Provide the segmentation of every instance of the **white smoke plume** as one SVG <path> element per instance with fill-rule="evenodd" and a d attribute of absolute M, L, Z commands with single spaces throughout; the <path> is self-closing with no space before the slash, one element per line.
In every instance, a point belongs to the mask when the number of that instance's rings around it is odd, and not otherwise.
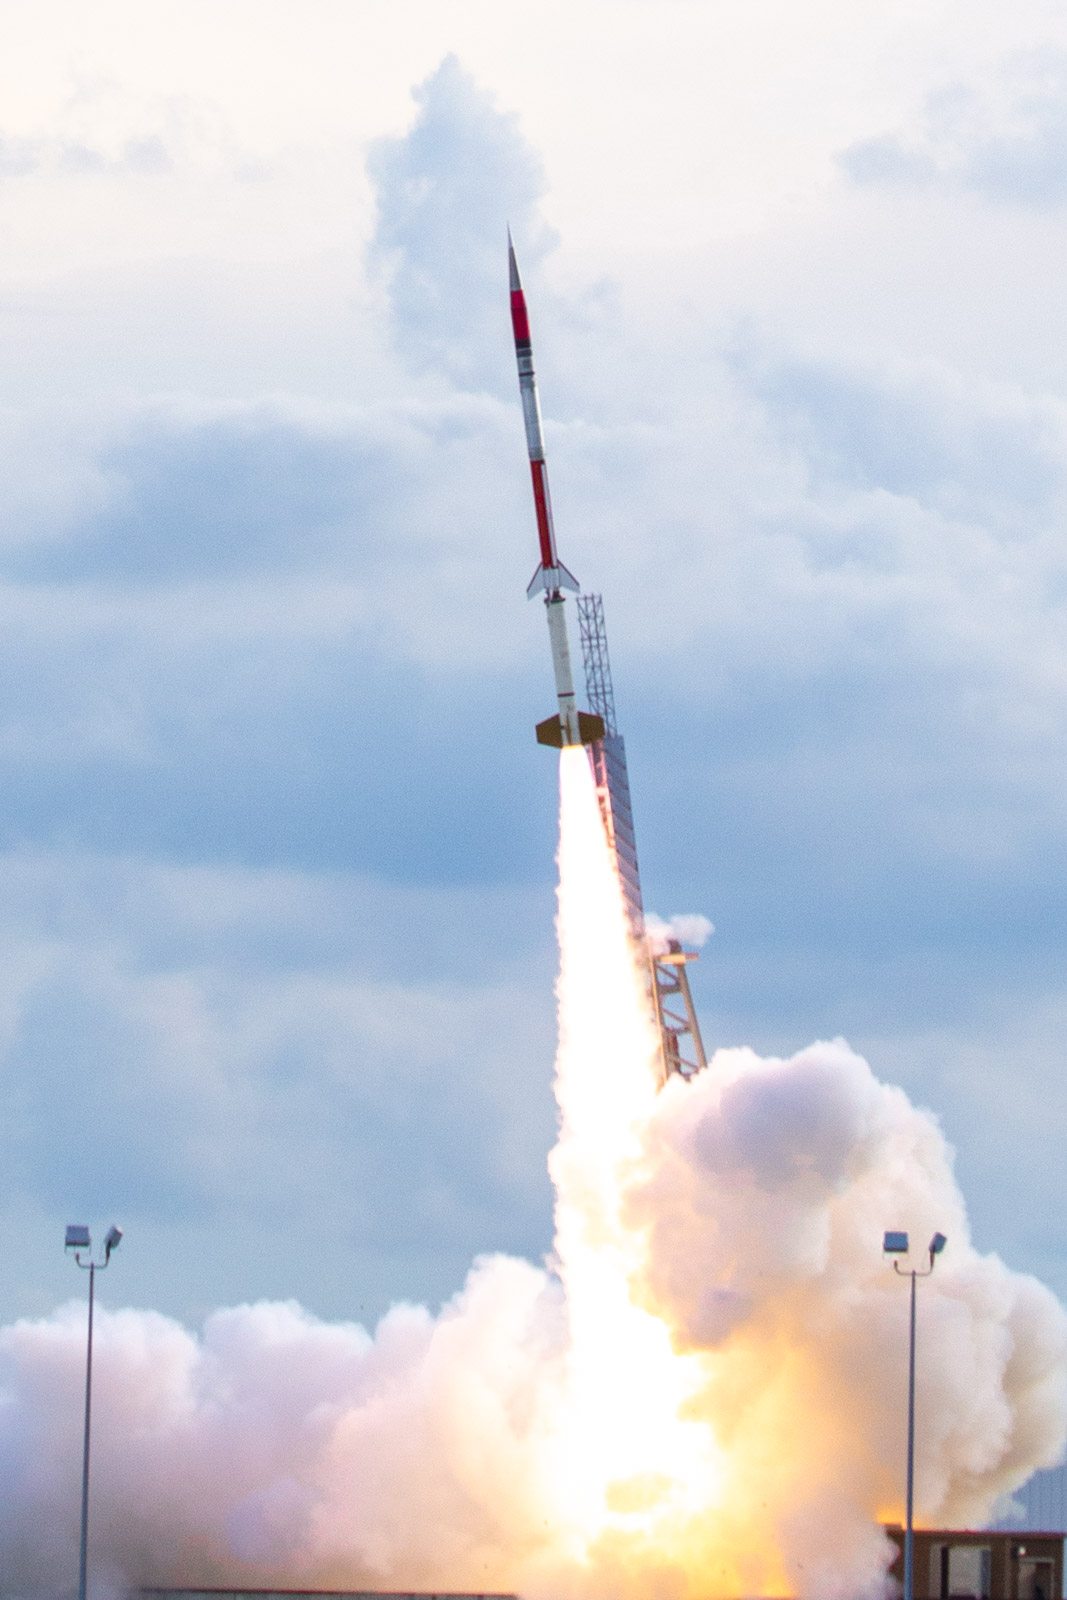
<path fill-rule="evenodd" d="M 565 751 L 561 762 L 559 1142 L 550 1160 L 557 1191 L 557 1251 L 549 1271 L 499 1256 L 476 1263 L 463 1290 L 437 1319 L 415 1306 L 394 1307 L 371 1336 L 355 1325 L 324 1325 L 292 1305 L 248 1305 L 211 1316 L 200 1337 L 149 1311 L 100 1312 L 97 1337 L 92 1546 L 98 1595 L 141 1583 L 515 1590 L 537 1597 L 704 1597 L 791 1593 L 829 1599 L 883 1594 L 888 1551 L 876 1519 L 901 1516 L 908 1290 L 880 1256 L 884 1228 L 906 1228 L 923 1243 L 939 1228 L 951 1242 L 921 1293 L 917 1507 L 924 1521 L 980 1524 L 996 1500 L 1061 1452 L 1067 1414 L 1067 1316 L 1047 1289 L 973 1249 L 949 1151 L 934 1118 L 885 1085 L 841 1042 L 814 1045 L 788 1060 L 762 1060 L 746 1049 L 721 1051 L 699 1078 L 655 1092 L 654 1045 L 584 752 Z M 70 1591 L 76 1558 L 84 1306 L 74 1305 L 0 1331 L 0 1585 L 8 1596 Z"/>
<path fill-rule="evenodd" d="M 715 931 L 713 923 L 701 913 L 677 914 L 666 920 L 652 913 L 646 913 L 644 920 L 646 932 L 652 951 L 657 954 L 665 953 L 672 938 L 685 946 L 701 948 Z"/>

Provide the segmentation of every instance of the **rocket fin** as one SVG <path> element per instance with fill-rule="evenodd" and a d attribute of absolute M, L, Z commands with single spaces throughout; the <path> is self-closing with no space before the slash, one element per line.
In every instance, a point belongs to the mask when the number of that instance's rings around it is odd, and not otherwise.
<path fill-rule="evenodd" d="M 580 745 L 587 746 L 605 738 L 605 726 L 602 718 L 595 714 L 579 711 L 578 716 L 580 739 Z M 539 743 L 559 749 L 564 747 L 561 719 L 557 713 L 536 725 L 536 738 Z"/>
<path fill-rule="evenodd" d="M 527 588 L 527 598 L 532 598 L 541 591 L 550 593 L 561 589 L 569 589 L 576 593 L 580 593 L 580 586 L 577 580 L 563 564 L 552 567 L 538 566 Z"/>

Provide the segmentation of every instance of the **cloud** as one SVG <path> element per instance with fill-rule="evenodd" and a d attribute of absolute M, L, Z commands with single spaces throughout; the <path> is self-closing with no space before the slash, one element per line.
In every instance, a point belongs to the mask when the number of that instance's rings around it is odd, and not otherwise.
<path fill-rule="evenodd" d="M 521 136 L 515 115 L 498 110 L 493 99 L 450 54 L 414 94 L 420 108 L 412 129 L 402 138 L 377 141 L 369 158 L 369 171 L 377 187 L 378 219 L 369 259 L 387 279 L 397 345 L 414 367 L 437 369 L 461 386 L 499 390 L 506 373 L 501 357 L 506 318 L 505 228 L 510 220 L 527 267 L 534 268 L 549 238 L 535 208 L 545 186 L 536 155 Z"/>
<path fill-rule="evenodd" d="M 258 1247 L 219 1268 L 219 1283 L 243 1280 L 252 1297 L 277 1283 L 280 1256 L 292 1291 L 336 1314 L 349 1302 L 351 1262 L 361 1262 L 359 1302 L 381 1311 L 415 1274 L 443 1298 L 494 1231 L 499 1246 L 538 1254 L 548 1244 L 543 1151 L 552 1133 L 547 1061 L 551 1054 L 550 955 L 536 909 L 521 892 L 407 890 L 347 875 L 166 868 L 144 861 L 67 853 L 7 856 L 0 930 L 4 978 L 0 986 L 1 1216 L 43 1218 L 111 1212 L 122 1218 L 134 1247 L 123 1257 L 123 1295 L 153 1292 L 187 1314 L 189 1288 L 158 1285 L 148 1238 L 187 1233 L 209 1237 L 224 1223 L 224 1242 L 266 1231 L 274 1239 L 269 1260 Z M 524 960 L 542 972 L 543 999 L 521 974 Z M 516 1016 L 524 1016 L 523 1043 L 507 1042 Z M 482 932 L 456 940 L 475 914 Z"/>
<path fill-rule="evenodd" d="M 23 579 L 68 583 L 209 581 L 238 572 L 319 566 L 324 538 L 345 529 L 348 563 L 373 579 L 384 552 L 372 542 L 369 511 L 383 495 L 382 462 L 373 442 L 286 412 L 283 406 L 224 407 L 198 416 L 171 410 L 129 419 L 125 437 L 115 441 L 97 458 L 100 472 L 111 488 L 110 504 L 94 517 L 81 518 L 52 545 L 27 547 L 9 557 L 9 569 Z"/>
<path fill-rule="evenodd" d="M 494 518 L 516 518 L 522 475 L 501 465 L 502 440 L 510 435 L 511 412 L 490 398 L 448 394 L 431 399 L 411 397 L 362 406 L 309 401 L 295 395 L 241 402 L 167 398 L 113 408 L 97 422 L 94 437 L 63 441 L 70 449 L 62 453 L 34 438 L 15 424 L 6 439 L 10 472 L 0 499 L 0 524 L 6 536 L 0 564 L 15 584 L 99 595 L 130 587 L 158 592 L 195 583 L 205 601 L 234 583 L 258 583 L 262 592 L 308 581 L 330 584 L 353 622 L 369 608 L 391 614 L 379 647 L 386 656 L 420 657 L 427 646 L 437 661 L 451 637 L 462 659 L 507 634 L 488 603 L 479 633 L 424 616 L 427 601 L 482 590 L 487 596 L 515 556 L 493 525 Z"/>
<path fill-rule="evenodd" d="M 1058 52 L 1030 52 L 1000 66 L 999 73 L 985 84 L 961 83 L 939 89 L 928 97 L 920 121 L 905 134 L 883 133 L 851 145 L 839 157 L 847 175 L 860 186 L 909 186 L 963 189 L 997 203 L 1040 209 L 1060 206 L 1067 197 L 1067 112 L 1064 108 L 1067 83 L 1067 58 Z"/>
<path fill-rule="evenodd" d="M 140 176 L 149 177 L 171 174 L 175 167 L 174 158 L 163 135 L 153 132 L 126 138 L 113 150 L 102 149 L 80 139 L 0 137 L 0 178 L 24 178 L 44 174 L 71 178 Z"/>
<path fill-rule="evenodd" d="M 271 166 L 238 137 L 233 121 L 214 96 L 190 92 L 162 93 L 109 72 L 65 82 L 44 116 L 31 95 L 9 109 L 18 122 L 18 132 L 0 133 L 0 177 L 48 180 L 139 179 L 177 176 L 179 172 L 224 170 L 240 182 L 258 169 L 263 176 Z"/>
<path fill-rule="evenodd" d="M 714 932 L 714 927 L 710 920 L 701 914 L 678 914 L 665 921 L 653 913 L 645 912 L 645 930 L 651 942 L 652 948 L 658 951 L 666 951 L 670 940 L 676 940 L 688 947 L 702 947 Z"/>
<path fill-rule="evenodd" d="M 605 579 L 620 711 L 631 745 L 641 851 L 656 898 L 694 894 L 690 873 L 715 872 L 705 892 L 717 919 L 775 932 L 800 926 L 832 948 L 867 949 L 912 930 L 952 948 L 992 937 L 1007 896 L 1041 944 L 1053 896 L 1063 688 L 1058 662 L 1065 417 L 1057 400 L 1001 383 L 969 384 L 942 364 L 788 348 L 764 333 L 678 352 L 677 381 L 650 418 L 621 405 L 617 369 L 593 360 L 599 329 L 577 328 L 575 360 L 587 353 L 585 408 L 604 400 L 604 419 L 549 415 L 554 483 L 578 572 Z M 51 476 L 11 442 L 0 761 L 5 764 L 9 840 L 75 838 L 106 852 L 134 846 L 178 859 L 343 867 L 415 876 L 548 874 L 551 794 L 539 791 L 525 732 L 551 688 L 537 614 L 518 603 L 532 541 L 518 407 L 457 394 L 356 407 L 288 398 L 241 402 L 155 401 L 116 415 L 44 527 L 25 524 L 19 474 Z M 732 845 L 711 869 L 703 817 Z M 644 352 L 634 345 L 631 392 L 644 393 Z M 672 682 L 669 718 L 656 685 Z M 508 729 L 503 750 L 484 727 Z"/>
<path fill-rule="evenodd" d="M 55 153 L 55 164 L 60 173 L 77 176 L 108 174 L 133 174 L 147 176 L 166 174 L 173 170 L 174 162 L 162 138 L 155 133 L 138 138 L 131 138 L 124 141 L 117 155 L 109 156 L 88 145 L 77 142 L 63 143 Z"/>
<path fill-rule="evenodd" d="M 37 170 L 41 162 L 40 148 L 37 142 L 27 139 L 0 137 L 0 177 L 23 177 Z"/>

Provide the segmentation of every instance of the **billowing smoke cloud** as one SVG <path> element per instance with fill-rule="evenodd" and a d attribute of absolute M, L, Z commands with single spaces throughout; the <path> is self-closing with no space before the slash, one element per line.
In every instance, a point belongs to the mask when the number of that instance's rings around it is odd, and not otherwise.
<path fill-rule="evenodd" d="M 380 1323 L 373 1341 L 359 1326 L 318 1322 L 292 1304 L 245 1307 L 214 1314 L 198 1338 L 164 1317 L 134 1310 L 102 1315 L 98 1324 L 95 1390 L 93 1550 L 96 1575 L 118 1581 L 420 1585 L 499 1584 L 537 1527 L 536 1437 L 551 1409 L 541 1397 L 564 1333 L 558 1288 L 526 1263 L 500 1258 L 476 1265 L 464 1292 L 435 1320 L 422 1307 L 398 1306 Z M 1 1334 L 3 1500 L 0 1510 L 0 1575 L 6 1592 L 62 1592 L 76 1570 L 81 1388 L 84 1375 L 84 1308 L 71 1304 L 46 1322 L 17 1324 Z"/>
<path fill-rule="evenodd" d="M 691 947 L 701 948 L 714 932 L 714 925 L 707 917 L 700 913 L 677 914 L 666 920 L 646 912 L 645 927 L 653 949 L 657 951 L 665 951 L 672 939 Z"/>
<path fill-rule="evenodd" d="M 1045 1287 L 973 1249 L 948 1147 L 932 1114 L 913 1107 L 901 1090 L 878 1083 L 867 1064 L 839 1041 L 811 1046 L 789 1060 L 762 1060 L 748 1050 L 720 1051 L 711 1070 L 691 1085 L 668 1084 L 651 1119 L 646 1146 L 647 1175 L 630 1190 L 628 1222 L 648 1232 L 642 1301 L 672 1327 L 676 1348 L 710 1353 L 709 1387 L 700 1407 L 731 1452 L 732 1483 L 772 1506 L 780 1547 L 796 1586 L 841 1593 L 869 1579 L 870 1543 L 861 1513 L 901 1516 L 908 1287 L 881 1260 L 877 1243 L 885 1226 L 910 1230 L 916 1266 L 935 1230 L 951 1240 L 931 1279 L 921 1286 L 918 1372 L 917 1513 L 934 1524 L 981 1526 L 996 1500 L 1061 1452 L 1064 1428 L 1067 1319 Z"/>
<path fill-rule="evenodd" d="M 99 1325 L 93 1539 L 100 1580 L 521 1591 L 536 1596 L 721 1596 L 786 1592 L 823 1597 L 880 1595 L 889 1552 L 876 1519 L 901 1514 L 907 1289 L 880 1256 L 882 1230 L 907 1227 L 921 1245 L 938 1228 L 951 1242 L 921 1294 L 917 1507 L 921 1518 L 972 1523 L 1062 1448 L 1067 1410 L 1067 1316 L 1047 1289 L 973 1249 L 949 1151 L 934 1118 L 876 1079 L 843 1042 L 815 1045 L 786 1061 L 728 1049 L 695 1081 L 655 1090 L 655 1045 L 584 752 L 577 749 L 561 759 L 559 1141 L 549 1161 L 557 1193 L 556 1254 L 549 1271 L 502 1256 L 476 1262 L 463 1291 L 436 1318 L 415 1306 L 394 1307 L 375 1331 L 315 1321 L 294 1305 L 252 1305 L 213 1315 L 199 1338 L 152 1312 L 103 1314 Z M 84 1318 L 73 1305 L 44 1321 L 16 1323 L 0 1333 L 0 1584 L 18 1594 L 62 1591 L 74 1572 Z"/>

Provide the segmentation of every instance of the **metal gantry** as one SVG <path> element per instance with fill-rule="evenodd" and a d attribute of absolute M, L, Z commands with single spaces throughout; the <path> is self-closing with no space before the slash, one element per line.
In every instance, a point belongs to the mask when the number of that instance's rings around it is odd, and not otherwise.
<path fill-rule="evenodd" d="M 674 1071 L 688 1079 L 708 1065 L 686 973 L 686 963 L 698 959 L 696 952 L 683 950 L 679 940 L 671 938 L 662 953 L 650 950 L 649 965 L 654 1013 L 660 1033 L 665 1079 Z"/>
<path fill-rule="evenodd" d="M 590 593 L 579 595 L 577 600 L 584 673 L 588 700 L 592 709 L 600 715 L 604 721 L 608 736 L 617 737 L 618 731 L 608 649 L 602 595 Z"/>
<path fill-rule="evenodd" d="M 598 800 L 608 842 L 614 854 L 631 936 L 646 974 L 650 1004 L 660 1036 L 661 1083 L 675 1072 L 687 1079 L 706 1065 L 706 1056 L 686 974 L 687 963 L 698 958 L 695 952 L 684 951 L 678 939 L 667 939 L 664 949 L 650 941 L 646 932 L 624 740 L 618 731 L 602 598 L 599 594 L 582 594 L 576 599 L 588 705 L 604 720 L 605 736 L 588 747 Z"/>

